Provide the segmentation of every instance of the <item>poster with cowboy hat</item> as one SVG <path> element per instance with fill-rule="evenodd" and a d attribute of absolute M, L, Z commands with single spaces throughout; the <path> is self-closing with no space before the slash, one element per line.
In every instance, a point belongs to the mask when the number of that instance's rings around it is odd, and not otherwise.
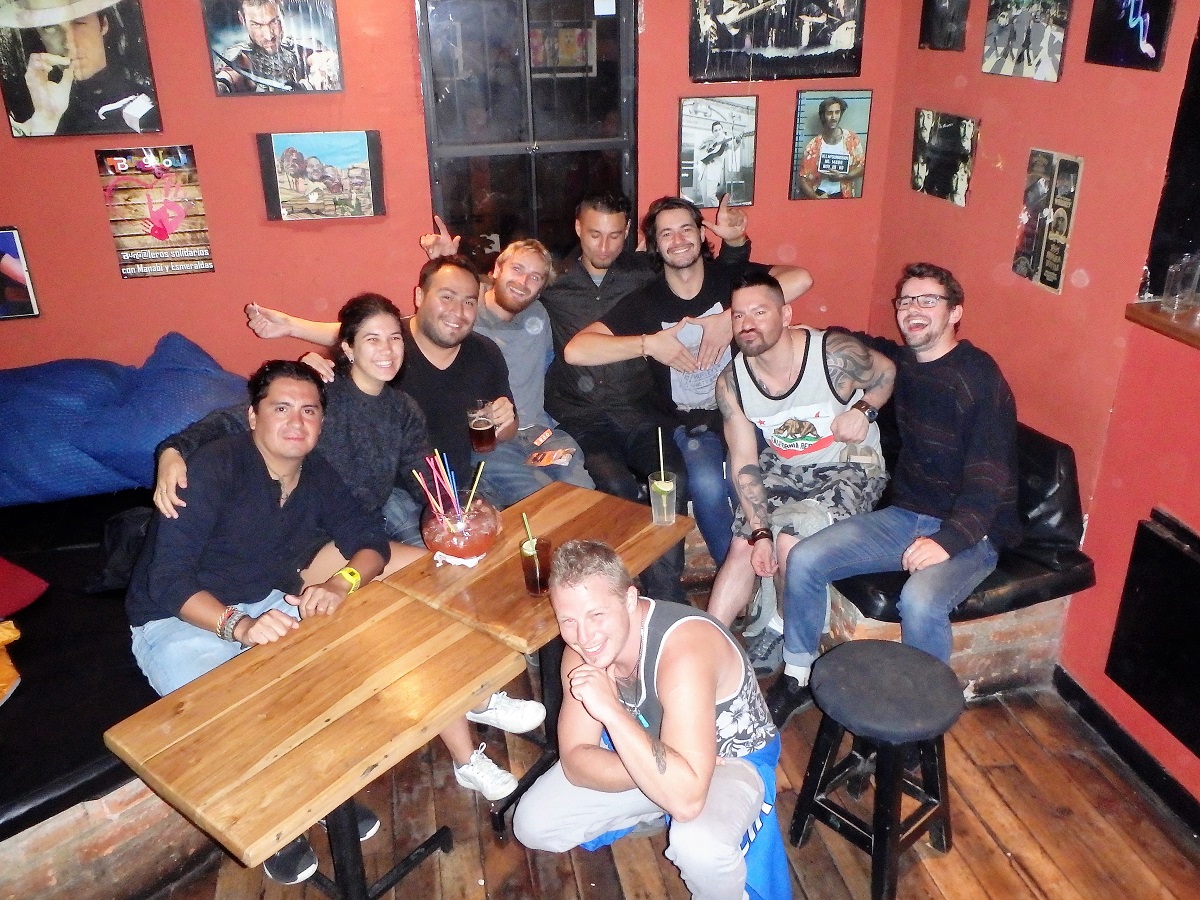
<path fill-rule="evenodd" d="M 145 33 L 141 0 L 0 0 L 0 84 L 13 136 L 21 137 L 158 132 L 162 130 Z"/>

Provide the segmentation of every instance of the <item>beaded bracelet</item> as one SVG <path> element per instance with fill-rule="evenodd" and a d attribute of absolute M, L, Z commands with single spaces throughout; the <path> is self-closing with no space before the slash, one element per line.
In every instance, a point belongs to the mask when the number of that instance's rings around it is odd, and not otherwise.
<path fill-rule="evenodd" d="M 214 630 L 217 636 L 223 638 L 226 624 L 231 615 L 238 610 L 232 606 L 225 607 L 218 620 Z"/>

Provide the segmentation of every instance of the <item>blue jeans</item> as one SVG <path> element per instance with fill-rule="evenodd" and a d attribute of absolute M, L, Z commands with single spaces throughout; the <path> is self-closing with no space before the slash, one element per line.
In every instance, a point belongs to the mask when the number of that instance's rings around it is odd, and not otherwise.
<path fill-rule="evenodd" d="M 389 539 L 408 545 L 423 548 L 424 544 L 420 529 L 421 516 L 423 509 L 404 488 L 396 487 L 392 491 L 383 509 L 384 529 Z"/>
<path fill-rule="evenodd" d="M 583 453 L 570 435 L 560 429 L 554 429 L 551 437 L 536 447 L 533 442 L 546 430 L 546 425 L 533 425 L 519 430 L 511 440 L 497 444 L 495 450 L 485 454 L 472 453 L 473 469 L 481 460 L 486 462 L 481 479 L 480 488 L 488 499 L 500 509 L 510 506 L 556 480 L 584 488 L 594 488 L 594 484 L 584 465 Z M 526 461 L 532 452 L 571 448 L 575 451 L 568 465 L 534 466 Z"/>
<path fill-rule="evenodd" d="M 225 641 L 213 632 L 190 624 L 177 617 L 169 617 L 132 628 L 132 649 L 139 666 L 156 692 L 161 696 L 171 692 L 235 657 L 248 648 L 235 641 Z M 238 608 L 254 618 L 260 616 L 268 610 L 277 609 L 294 618 L 299 619 L 298 607 L 286 602 L 283 591 L 276 590 L 259 602 L 234 604 Z"/>
<path fill-rule="evenodd" d="M 786 663 L 808 667 L 816 657 L 825 618 L 828 584 L 858 574 L 903 570 L 900 557 L 916 538 L 935 534 L 941 527 L 942 519 L 893 507 L 844 519 L 797 543 L 787 557 L 784 596 L 784 658 Z M 986 536 L 980 542 L 942 562 L 911 574 L 902 589 L 899 604 L 903 641 L 948 663 L 952 645 L 949 615 L 996 566 L 998 552 Z"/>
<path fill-rule="evenodd" d="M 688 477 L 688 487 L 697 524 L 712 557 L 718 567 L 725 561 L 732 538 L 734 517 L 733 504 L 736 500 L 725 470 L 727 452 L 721 434 L 705 429 L 688 432 L 684 426 L 678 426 L 673 433 L 674 441 L 683 457 Z"/>

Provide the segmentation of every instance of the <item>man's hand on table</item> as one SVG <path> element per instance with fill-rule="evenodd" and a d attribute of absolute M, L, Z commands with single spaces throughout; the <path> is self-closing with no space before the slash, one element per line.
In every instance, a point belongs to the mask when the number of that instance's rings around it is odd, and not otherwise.
<path fill-rule="evenodd" d="M 349 592 L 350 583 L 339 575 L 334 575 L 324 583 L 305 587 L 299 596 L 287 595 L 284 599 L 298 608 L 302 619 L 315 615 L 329 615 L 336 611 Z"/>
<path fill-rule="evenodd" d="M 277 641 L 290 631 L 299 627 L 297 620 L 278 610 L 273 609 L 256 618 L 252 617 L 245 617 L 235 626 L 233 636 L 241 644 L 248 647 Z"/>

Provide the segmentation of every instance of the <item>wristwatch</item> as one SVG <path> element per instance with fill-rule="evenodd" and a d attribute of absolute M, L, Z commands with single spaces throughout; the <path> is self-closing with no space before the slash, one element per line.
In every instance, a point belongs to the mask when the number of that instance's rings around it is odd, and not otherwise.
<path fill-rule="evenodd" d="M 853 404 L 851 408 L 862 412 L 866 417 L 869 423 L 876 422 L 878 415 L 878 410 L 863 399 L 861 399 Z"/>

